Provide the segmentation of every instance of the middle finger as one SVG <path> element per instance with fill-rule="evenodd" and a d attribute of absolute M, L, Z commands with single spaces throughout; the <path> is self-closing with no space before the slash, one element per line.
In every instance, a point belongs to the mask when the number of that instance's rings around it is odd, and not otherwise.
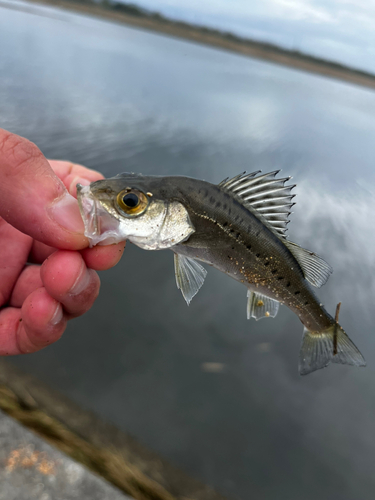
<path fill-rule="evenodd" d="M 43 264 L 41 268 L 41 278 L 44 286 L 49 294 L 63 305 L 65 312 L 71 317 L 73 317 L 81 315 L 90 309 L 98 295 L 100 286 L 100 281 L 99 277 L 95 271 L 87 268 L 85 263 L 79 252 L 65 251 L 57 251 L 48 258 Z"/>

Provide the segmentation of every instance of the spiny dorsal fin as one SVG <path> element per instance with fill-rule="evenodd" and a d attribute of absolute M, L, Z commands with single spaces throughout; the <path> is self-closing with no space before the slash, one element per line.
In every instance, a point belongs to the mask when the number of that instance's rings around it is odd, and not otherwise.
<path fill-rule="evenodd" d="M 316 254 L 299 246 L 296 244 L 285 239 L 286 227 L 289 221 L 290 208 L 294 205 L 291 201 L 294 196 L 289 193 L 296 185 L 285 186 L 285 182 L 291 178 L 275 179 L 279 171 L 275 171 L 262 175 L 258 175 L 260 171 L 247 174 L 243 173 L 231 179 L 226 179 L 219 184 L 221 188 L 230 193 L 247 208 L 259 218 L 278 236 L 282 238 L 284 243 L 300 265 L 305 277 L 313 286 L 320 287 L 325 284 L 332 272 L 332 267 Z"/>
<path fill-rule="evenodd" d="M 295 185 L 285 186 L 285 182 L 291 177 L 280 179 L 275 178 L 279 170 L 258 176 L 260 170 L 249 174 L 243 173 L 238 175 L 231 179 L 226 179 L 219 183 L 219 187 L 235 196 L 247 208 L 260 217 L 262 221 L 266 221 L 268 226 L 279 236 L 285 238 L 286 227 L 289 222 L 290 209 L 295 204 L 291 201 L 295 195 L 290 194 Z"/>
<path fill-rule="evenodd" d="M 313 252 L 309 251 L 290 241 L 285 240 L 284 243 L 300 265 L 306 279 L 315 287 L 320 287 L 326 283 L 333 271 L 330 265 L 319 256 Z"/>

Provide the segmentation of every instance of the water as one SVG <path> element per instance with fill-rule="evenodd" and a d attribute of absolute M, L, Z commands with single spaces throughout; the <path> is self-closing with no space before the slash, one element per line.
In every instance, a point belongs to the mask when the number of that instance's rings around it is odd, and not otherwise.
<path fill-rule="evenodd" d="M 113 270 L 101 273 L 102 293 L 91 312 L 71 323 L 60 342 L 40 352 L 11 359 L 14 364 L 36 375 L 131 434 L 181 468 L 235 499 L 247 500 L 258 495 L 265 499 L 373 499 L 375 446 L 375 348 L 373 304 L 375 289 L 372 274 L 375 261 L 373 209 L 375 191 L 374 146 L 375 132 L 375 94 L 369 90 L 166 37 L 59 11 L 33 8 L 34 13 L 0 8 L 0 125 L 36 142 L 48 157 L 69 159 L 103 171 L 107 176 L 123 171 L 140 171 L 146 174 L 185 174 L 216 182 L 242 171 L 283 169 L 283 175 L 294 175 L 297 196 L 289 232 L 290 239 L 321 254 L 334 268 L 334 274 L 318 295 L 332 314 L 338 301 L 342 301 L 340 321 L 367 359 L 366 370 L 335 365 L 306 377 L 298 376 L 297 365 L 302 326 L 294 314 L 283 306 L 275 320 L 246 321 L 246 292 L 244 287 L 212 269 L 197 297 L 188 308 L 175 285 L 171 252 L 145 252 L 129 244 L 121 263 Z M 204 362 L 220 363 L 223 369 L 215 374 L 204 370 Z"/>

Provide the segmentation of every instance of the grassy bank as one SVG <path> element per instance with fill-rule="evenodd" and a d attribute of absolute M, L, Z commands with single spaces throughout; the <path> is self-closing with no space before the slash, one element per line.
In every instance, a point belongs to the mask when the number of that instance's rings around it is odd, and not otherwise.
<path fill-rule="evenodd" d="M 19 371 L 0 358 L 0 410 L 13 418 L 61 451 L 103 478 L 136 500 L 227 500 L 212 489 L 180 471 L 154 452 L 149 450 L 130 436 L 85 410 L 34 378 Z"/>
<path fill-rule="evenodd" d="M 308 55 L 297 51 L 284 49 L 275 45 L 256 41 L 239 37 L 230 33 L 171 20 L 159 14 L 142 9 L 132 4 L 111 4 L 107 2 L 97 4 L 90 0 L 28 0 L 33 3 L 55 6 L 77 12 L 123 23 L 132 26 L 192 41 L 198 43 L 208 45 L 247 56 L 264 60 L 302 70 L 353 83 L 375 89 L 375 75 L 330 61 Z M 15 5 L 11 8 L 23 8 Z"/>

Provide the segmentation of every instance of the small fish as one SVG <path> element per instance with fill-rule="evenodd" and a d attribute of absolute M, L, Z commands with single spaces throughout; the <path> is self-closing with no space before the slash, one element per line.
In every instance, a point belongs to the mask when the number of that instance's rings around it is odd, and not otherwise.
<path fill-rule="evenodd" d="M 329 315 L 315 295 L 311 286 L 320 287 L 326 282 L 332 272 L 331 267 L 319 256 L 286 239 L 285 234 L 293 198 L 291 191 L 295 186 L 285 184 L 290 178 L 276 178 L 279 170 L 261 175 L 259 171 L 248 174 L 244 173 L 215 185 L 201 180 L 179 176 L 164 177 L 125 173 L 109 179 L 97 181 L 88 186 L 77 185 L 78 199 L 85 226 L 85 235 L 89 238 L 91 246 L 98 244 L 110 244 L 127 239 L 143 249 L 152 250 L 171 249 L 174 253 L 175 272 L 177 284 L 188 304 L 201 287 L 207 272 L 197 261 L 211 265 L 247 286 L 247 318 L 276 317 L 280 302 L 290 308 L 305 326 L 299 360 L 299 374 L 307 374 L 326 366 L 331 362 L 365 367 L 365 360 L 339 324 Z"/>

